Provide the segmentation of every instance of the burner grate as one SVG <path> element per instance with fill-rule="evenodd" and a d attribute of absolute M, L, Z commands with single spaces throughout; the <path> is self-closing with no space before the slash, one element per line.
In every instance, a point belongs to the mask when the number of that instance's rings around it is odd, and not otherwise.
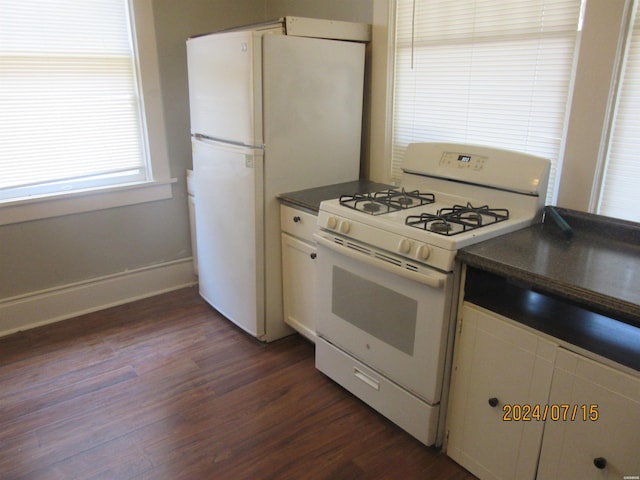
<path fill-rule="evenodd" d="M 404 188 L 400 190 L 391 189 L 374 193 L 374 198 L 385 203 L 398 207 L 398 209 L 406 209 L 421 206 L 435 202 L 435 198 L 434 194 L 420 192 L 419 190 L 407 191 Z"/>
<path fill-rule="evenodd" d="M 410 215 L 406 219 L 404 224 L 442 235 L 450 236 L 454 235 L 503 221 L 509 219 L 509 211 L 506 209 L 489 208 L 487 205 L 479 207 L 475 207 L 468 202 L 466 206 L 458 205 L 448 208 L 439 209 L 436 214 L 432 214 L 424 213 L 420 215 Z"/>
<path fill-rule="evenodd" d="M 425 205 L 435 202 L 435 196 L 431 193 L 423 193 L 417 190 L 411 191 L 405 191 L 404 188 L 401 190 L 390 189 L 373 193 L 358 193 L 350 195 L 341 195 L 339 201 L 341 205 L 373 215 L 378 215 Z"/>

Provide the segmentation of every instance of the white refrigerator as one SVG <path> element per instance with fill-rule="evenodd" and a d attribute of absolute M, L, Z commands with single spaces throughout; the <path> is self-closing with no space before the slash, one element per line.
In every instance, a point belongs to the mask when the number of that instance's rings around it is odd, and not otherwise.
<path fill-rule="evenodd" d="M 278 194 L 359 179 L 363 95 L 365 42 L 370 34 L 368 25 L 287 17 L 274 23 L 191 38 L 187 41 L 188 74 L 195 197 L 199 290 L 202 297 L 227 318 L 258 339 L 269 342 L 293 333 L 283 320 L 280 229 Z"/>

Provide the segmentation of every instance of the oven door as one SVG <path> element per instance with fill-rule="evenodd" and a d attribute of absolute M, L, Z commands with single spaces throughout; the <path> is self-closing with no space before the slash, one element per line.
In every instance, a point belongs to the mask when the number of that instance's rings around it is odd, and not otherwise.
<path fill-rule="evenodd" d="M 441 395 L 450 318 L 453 284 L 453 273 L 446 274 L 426 267 L 407 264 L 406 260 L 386 253 L 377 252 L 365 246 L 323 232 L 315 236 L 318 246 L 317 266 L 318 274 L 317 335 L 431 404 L 438 404 Z"/>

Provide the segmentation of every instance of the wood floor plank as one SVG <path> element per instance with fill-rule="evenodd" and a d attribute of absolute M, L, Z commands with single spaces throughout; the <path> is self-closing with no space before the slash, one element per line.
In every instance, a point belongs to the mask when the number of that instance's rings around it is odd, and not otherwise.
<path fill-rule="evenodd" d="M 8 480 L 109 479 L 125 480 L 258 479 L 400 479 L 469 480 L 474 477 L 435 449 L 426 447 L 314 369 L 314 346 L 297 335 L 266 345 L 258 342 L 218 314 L 201 299 L 192 287 L 58 323 L 0 338 L 0 478 Z"/>

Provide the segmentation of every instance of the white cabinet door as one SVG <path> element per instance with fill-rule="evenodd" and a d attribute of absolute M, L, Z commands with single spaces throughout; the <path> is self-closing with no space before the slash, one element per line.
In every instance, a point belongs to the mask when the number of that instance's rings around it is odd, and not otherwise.
<path fill-rule="evenodd" d="M 316 341 L 315 323 L 316 301 L 316 264 L 315 260 L 316 248 L 312 244 L 305 242 L 283 233 L 282 240 L 283 286 L 283 297 L 285 322 L 312 341 Z"/>
<path fill-rule="evenodd" d="M 462 327 L 458 334 L 456 341 L 449 408 L 447 416 L 449 433 L 447 449 L 448 455 L 481 479 L 534 479 L 544 424 L 540 420 L 523 421 L 523 410 L 530 406 L 546 403 L 551 381 L 556 345 L 506 321 L 502 317 L 465 302 L 462 312 Z"/>
<path fill-rule="evenodd" d="M 554 373 L 549 404 L 557 407 L 556 418 L 547 418 L 537 479 L 610 479 L 637 478 L 640 474 L 640 379 L 631 376 L 559 348 Z"/>

